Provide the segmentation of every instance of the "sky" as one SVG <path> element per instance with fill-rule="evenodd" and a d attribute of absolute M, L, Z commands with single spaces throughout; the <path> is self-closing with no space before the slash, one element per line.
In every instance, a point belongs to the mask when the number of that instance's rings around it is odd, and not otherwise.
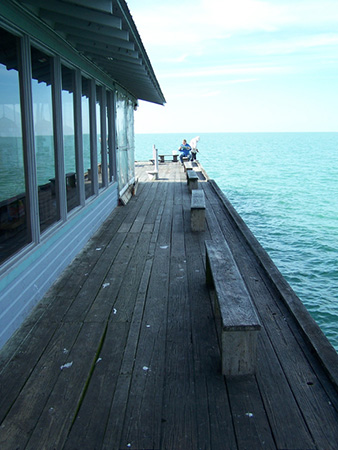
<path fill-rule="evenodd" d="M 165 106 L 155 105 L 141 100 L 135 116 L 135 133 L 159 133 L 252 132 L 338 132 L 338 0 L 126 0 L 166 100 Z"/>

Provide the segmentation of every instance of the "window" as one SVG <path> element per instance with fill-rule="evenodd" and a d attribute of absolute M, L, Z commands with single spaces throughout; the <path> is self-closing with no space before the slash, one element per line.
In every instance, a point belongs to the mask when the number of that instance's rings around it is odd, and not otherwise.
<path fill-rule="evenodd" d="M 22 72 L 19 72 L 20 39 L 4 29 L 0 27 L 0 263 L 5 261 L 29 243 L 39 243 L 39 235 L 62 218 L 66 219 L 66 207 L 68 212 L 80 205 L 84 205 L 84 200 L 99 193 L 99 189 L 107 186 L 112 181 L 116 171 L 115 144 L 115 115 L 114 94 L 103 87 L 95 85 L 95 81 L 81 76 L 80 72 L 61 65 L 62 130 L 58 120 L 60 111 L 59 72 L 60 58 L 54 58 L 36 46 L 29 47 L 29 39 L 22 38 L 23 57 L 31 57 L 32 79 L 30 79 L 30 65 L 26 58 L 22 58 Z M 122 186 L 130 179 L 129 152 L 133 147 L 133 133 L 126 120 L 132 125 L 132 117 L 127 98 L 119 94 L 117 105 L 117 118 L 120 180 Z M 52 89 L 53 72 L 58 91 Z M 81 118 L 76 115 L 80 113 L 78 93 L 81 97 Z M 63 149 L 59 142 L 63 137 Z M 54 136 L 55 131 L 63 135 Z M 55 104 L 53 109 L 53 94 L 55 99 Z M 60 179 L 65 173 L 65 181 Z M 56 120 L 54 125 L 53 112 Z"/>
<path fill-rule="evenodd" d="M 53 135 L 53 125 L 51 81 L 51 60 L 49 56 L 32 46 L 31 50 L 32 60 L 32 89 L 33 105 L 35 148 L 37 175 L 38 189 L 40 232 L 42 232 L 48 227 L 59 219 L 57 205 L 59 200 L 57 195 L 58 191 L 56 183 L 55 172 L 55 161 Z"/>
<path fill-rule="evenodd" d="M 101 119 L 104 120 L 104 116 L 102 119 L 101 116 L 101 108 L 102 96 L 102 92 L 101 88 L 97 85 L 96 92 L 96 114 L 97 136 L 97 154 L 98 170 L 98 174 L 99 188 L 102 188 L 103 183 L 102 182 L 102 168 L 103 170 L 102 163 L 103 159 L 102 150 L 102 139 L 104 143 L 106 141 L 106 137 L 105 136 L 101 136 Z"/>
<path fill-rule="evenodd" d="M 19 88 L 18 57 L 17 51 L 18 45 L 18 39 L 0 27 L 0 263 L 5 260 L 31 241 L 28 224 L 29 223 L 28 214 L 29 207 L 26 192 L 26 186 L 23 149 L 21 121 L 20 93 Z"/>
<path fill-rule="evenodd" d="M 70 69 L 62 65 L 62 107 L 63 129 L 63 140 L 65 164 L 66 183 L 67 205 L 67 210 L 68 212 L 79 205 L 79 194 L 77 186 L 76 161 L 75 141 L 74 122 L 74 72 Z"/>
<path fill-rule="evenodd" d="M 116 169 L 115 165 L 116 163 L 115 152 L 116 138 L 115 133 L 116 129 L 115 120 L 115 102 L 114 93 L 110 91 L 107 91 L 107 102 L 106 115 L 107 125 L 108 147 L 108 182 L 112 182 L 116 174 L 115 173 Z"/>
<path fill-rule="evenodd" d="M 90 146 L 90 112 L 89 108 L 90 86 L 90 82 L 87 78 L 82 78 L 82 121 L 83 143 L 84 172 L 85 186 L 85 197 L 86 199 L 93 195 L 92 180 L 92 175 L 91 173 L 92 169 L 91 165 Z"/>
<path fill-rule="evenodd" d="M 117 165 L 118 179 L 120 187 L 125 186 L 128 181 L 134 176 L 134 132 L 133 105 L 131 101 L 127 99 L 124 95 L 117 93 L 116 100 L 116 128 L 117 150 Z"/>

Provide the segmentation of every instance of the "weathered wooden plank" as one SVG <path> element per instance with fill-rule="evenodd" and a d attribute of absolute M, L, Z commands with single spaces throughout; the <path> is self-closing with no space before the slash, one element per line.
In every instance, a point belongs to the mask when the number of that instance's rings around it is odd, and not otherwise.
<path fill-rule="evenodd" d="M 192 163 L 189 161 L 185 161 L 184 164 L 184 172 L 189 171 L 187 170 L 192 170 L 193 168 Z"/>
<path fill-rule="evenodd" d="M 147 202 L 147 196 L 150 191 L 155 188 L 156 190 L 156 186 L 153 187 L 151 183 L 147 183 L 140 186 L 144 187 L 138 195 L 131 199 L 132 204 L 130 208 L 124 208 L 125 215 L 117 232 L 127 233 L 130 229 L 134 222 L 135 218 L 139 212 L 144 206 L 145 202 Z"/>
<path fill-rule="evenodd" d="M 65 364 L 71 361 L 69 353 L 72 348 L 82 325 L 78 323 L 66 323 L 61 326 L 55 335 L 54 339 L 50 342 L 42 356 L 36 365 L 30 377 L 26 379 L 22 389 L 1 425 L 0 442 L 0 448 L 9 450 L 15 448 L 26 448 L 28 442 L 35 430 L 42 410 L 46 408 L 48 414 L 52 413 L 53 404 L 47 402 L 54 387 L 62 371 L 61 367 Z M 44 448 L 39 444 L 34 448 Z M 54 428 L 59 431 L 59 424 Z"/>
<path fill-rule="evenodd" d="M 193 170 L 189 170 L 186 172 L 187 178 L 187 184 L 190 192 L 193 190 L 197 190 L 199 186 L 198 185 L 198 181 L 199 179 L 197 173 Z"/>
<path fill-rule="evenodd" d="M 243 329 L 248 330 L 259 330 L 261 325 L 244 282 L 229 248 L 223 241 L 205 241 L 208 262 L 207 266 L 210 272 L 207 271 L 207 277 L 213 278 L 209 282 L 213 283 L 216 289 L 221 312 L 222 330 L 239 331 Z"/>
<path fill-rule="evenodd" d="M 257 372 L 257 379 L 258 383 L 261 388 L 261 394 L 275 441 L 278 448 L 314 448 L 314 443 L 309 435 L 309 431 L 297 403 L 290 386 L 276 355 L 271 343 L 263 330 L 259 340 L 259 346 L 261 355 Z"/>
<path fill-rule="evenodd" d="M 141 322 L 143 314 L 153 262 L 155 247 L 157 247 L 157 238 L 160 230 L 161 218 L 164 207 L 165 197 L 167 186 L 163 186 L 166 188 L 159 187 L 162 192 L 161 203 L 155 202 L 160 207 L 156 214 L 150 213 L 151 217 L 147 216 L 146 220 L 154 221 L 153 231 L 143 272 L 136 299 L 135 307 L 124 355 L 116 388 L 112 401 L 110 413 L 107 424 L 105 443 L 106 448 L 122 448 L 126 448 L 126 442 L 121 438 L 123 431 L 123 427 L 133 373 L 133 368 L 135 364 L 135 358 L 138 347 L 140 329 L 142 328 L 145 335 L 149 334 L 150 325 L 146 319 Z M 112 321 L 117 317 L 113 316 Z M 121 440 L 121 447 L 119 445 Z"/>
<path fill-rule="evenodd" d="M 103 285 L 107 272 L 114 260 L 126 238 L 127 234 L 120 233 L 116 233 L 110 243 L 104 251 L 100 259 L 100 264 L 95 264 L 95 270 L 90 271 L 85 281 L 70 307 L 64 320 L 71 321 L 80 320 L 84 320 L 93 302 Z"/>
<path fill-rule="evenodd" d="M 102 276 L 97 275 L 96 279 L 98 284 L 101 280 L 101 284 L 93 286 L 93 292 L 89 291 L 86 294 L 91 297 L 90 307 L 84 319 L 86 321 L 106 321 L 112 312 L 116 301 L 117 300 L 120 287 L 124 279 L 127 274 L 128 266 L 133 255 L 134 250 L 138 240 L 138 236 L 133 233 L 128 233 L 124 241 L 111 264 L 103 266 L 104 270 Z"/>
<path fill-rule="evenodd" d="M 228 376 L 254 374 L 256 369 L 257 339 L 257 333 L 261 330 L 261 325 L 249 294 L 228 246 L 228 245 L 221 241 L 205 241 L 206 251 L 206 279 L 208 284 L 214 286 L 214 307 L 216 322 L 220 337 L 220 343 L 222 354 L 222 370 L 223 374 Z"/>
<path fill-rule="evenodd" d="M 116 389 L 120 370 L 121 362 L 124 353 L 129 327 L 129 323 L 117 322 L 109 322 L 101 351 L 98 356 L 92 376 L 87 391 L 72 427 L 65 443 L 64 449 L 74 450 L 87 448 L 96 449 L 102 448 L 107 423 L 111 407 L 112 398 Z M 119 420 L 122 410 L 116 414 L 116 419 Z M 118 448 L 117 445 L 110 448 Z"/>
<path fill-rule="evenodd" d="M 164 357 L 163 348 L 165 341 L 165 322 L 158 326 L 154 325 L 156 313 L 165 319 L 165 303 L 166 299 L 160 297 L 152 298 L 148 297 L 147 302 L 151 305 L 152 311 L 147 321 L 150 326 L 141 330 L 137 352 L 130 386 L 123 430 L 119 447 L 124 448 L 130 443 L 132 447 L 139 448 L 160 448 L 160 430 L 162 418 L 162 395 L 158 395 L 163 391 L 164 363 Z M 113 436 L 110 431 L 106 433 L 105 447 L 110 449 L 113 444 Z"/>
<path fill-rule="evenodd" d="M 191 231 L 205 231 L 205 201 L 204 190 L 195 190 L 191 191 L 192 196 L 191 199 Z"/>
<path fill-rule="evenodd" d="M 123 427 L 124 420 L 128 399 L 132 375 L 139 338 L 141 326 L 144 328 L 149 328 L 149 324 L 145 324 L 142 320 L 144 307 L 152 265 L 152 260 L 148 259 L 145 264 L 143 273 L 136 300 L 134 315 L 130 327 L 126 345 L 120 369 L 116 387 L 112 400 L 109 418 L 107 420 L 106 440 L 109 444 L 110 448 L 119 448 Z"/>
<path fill-rule="evenodd" d="M 111 293 L 109 298 L 115 297 L 119 299 L 115 303 L 111 302 L 110 309 L 102 313 L 105 309 L 101 300 L 97 303 L 99 311 L 102 315 L 102 319 L 109 316 L 114 304 L 114 312 L 111 316 L 112 323 L 124 323 L 123 330 L 128 330 L 131 322 L 130 334 L 127 346 L 126 337 L 114 336 L 116 340 L 115 345 L 121 349 L 120 361 L 124 355 L 121 371 L 124 380 L 126 369 L 131 377 L 132 366 L 134 362 L 135 350 L 129 359 L 129 368 L 126 360 L 126 353 L 130 352 L 127 348 L 133 348 L 137 342 L 143 309 L 142 305 L 144 301 L 138 292 L 139 282 L 143 272 L 149 244 L 150 236 L 143 233 L 142 238 L 137 240 L 135 235 L 132 236 L 135 248 L 126 239 L 126 247 L 131 249 L 127 259 L 124 251 L 120 257 L 121 261 L 116 258 L 115 265 L 124 271 L 118 274 L 114 268 L 114 280 L 109 287 Z M 80 429 L 84 430 L 86 438 L 83 442 L 92 442 L 93 447 L 98 444 L 98 434 L 103 441 L 106 421 L 110 410 L 110 403 L 106 400 L 110 398 L 112 403 L 115 383 L 117 384 L 120 367 L 120 362 L 118 367 L 106 369 L 105 370 L 114 371 L 114 386 L 111 380 L 112 376 L 107 380 L 96 382 L 96 370 L 93 377 L 94 381 L 89 388 L 90 394 L 83 403 L 87 406 L 79 411 L 79 425 L 72 431 L 72 435 L 67 444 L 68 448 L 72 448 Z M 98 412 L 93 416 L 92 412 L 92 398 L 96 398 L 101 403 L 103 412 Z M 121 433 L 121 429 L 114 434 L 115 440 Z M 121 415 L 123 404 L 119 403 L 119 415 Z M 147 287 L 142 286 L 143 298 Z M 87 317 L 87 321 L 92 317 L 91 310 Z M 107 356 L 102 353 L 102 360 L 107 360 Z M 135 299 L 140 301 L 135 307 Z M 112 344 L 110 339 L 108 349 L 110 349 Z M 126 405 L 127 398 L 123 401 Z M 128 267 L 125 266 L 128 259 Z M 127 272 L 129 276 L 123 276 Z M 107 280 L 111 280 L 108 275 Z M 117 389 L 121 389 L 118 384 Z"/>
<path fill-rule="evenodd" d="M 299 408 L 317 448 L 335 449 L 338 439 L 338 432 L 337 428 L 338 418 L 337 410 L 332 405 L 329 398 L 323 389 L 312 368 L 304 357 L 302 348 L 300 348 L 287 327 L 287 320 L 280 318 L 274 321 L 278 326 L 279 333 L 272 333 L 270 327 L 270 338 L 276 348 L 276 340 L 278 336 L 278 357 L 284 371 L 286 377 Z M 319 420 L 318 415 L 318 406 L 320 405 L 320 415 L 326 420 Z"/>
<path fill-rule="evenodd" d="M 245 377 L 234 377 L 226 380 L 229 396 L 236 435 L 237 447 L 239 450 L 250 449 L 278 449 L 275 443 L 270 429 L 270 425 L 268 419 L 265 414 L 264 407 L 256 380 L 252 374 Z"/>
<path fill-rule="evenodd" d="M 205 202 L 205 198 L 204 191 L 202 190 L 195 190 L 192 192 L 191 203 L 191 209 L 205 209 L 206 205 Z"/>
<path fill-rule="evenodd" d="M 93 270 L 101 259 L 100 265 L 105 265 L 105 258 L 109 257 L 107 254 L 112 243 L 112 236 L 114 237 L 120 225 L 120 221 L 124 219 L 123 208 L 120 208 L 121 214 L 117 215 L 115 209 L 103 227 L 101 227 L 79 255 L 75 258 L 76 270 L 73 270 L 73 263 L 69 267 L 71 275 L 60 290 L 57 285 L 52 289 L 52 293 L 56 291 L 59 296 L 71 296 L 75 297 L 79 292 Z"/>
<path fill-rule="evenodd" d="M 43 323 L 39 321 L 36 326 L 25 330 L 27 334 L 19 347 L 10 360 L 5 366 L 1 372 L 0 379 L 0 423 L 4 420 L 35 368 L 44 351 L 55 331 L 58 325 L 49 323 Z"/>
<path fill-rule="evenodd" d="M 121 437 L 120 447 L 123 448 L 128 444 L 136 448 L 160 448 L 160 433 L 162 421 L 162 396 L 157 394 L 163 390 L 164 374 L 164 354 L 163 349 L 165 345 L 166 327 L 166 315 L 168 298 L 170 241 L 173 194 L 173 188 L 169 186 L 165 206 L 163 210 L 154 257 L 154 261 L 149 283 L 143 319 L 148 326 L 141 329 L 126 411 L 124 427 Z M 111 433 L 107 432 L 104 445 L 108 448 L 113 444 Z"/>
<path fill-rule="evenodd" d="M 137 299 L 137 294 L 147 258 L 151 238 L 151 234 L 142 233 L 142 234 L 135 249 L 130 263 L 128 267 L 127 274 L 119 291 L 115 306 L 116 310 L 113 319 L 116 320 L 126 321 L 130 322 L 132 319 L 135 307 L 135 303 Z"/>
<path fill-rule="evenodd" d="M 71 274 L 66 278 L 66 282 L 62 284 L 56 283 L 47 294 L 48 297 L 57 296 L 60 298 L 66 297 L 75 299 L 77 295 L 81 296 L 81 291 L 84 286 L 88 287 L 88 282 L 90 285 L 91 280 L 95 279 L 97 268 L 96 266 L 100 260 L 99 266 L 104 267 L 107 259 L 112 259 L 111 248 L 114 244 L 114 238 L 119 225 L 119 218 L 118 220 L 115 210 L 109 218 L 85 247 L 80 254 L 76 257 L 67 270 Z M 124 238 L 116 236 L 116 242 Z M 120 208 L 122 218 L 123 208 Z M 95 268 L 95 274 L 91 273 Z M 86 305 L 83 302 L 82 306 Z M 76 316 L 74 320 L 78 318 Z"/>
<path fill-rule="evenodd" d="M 155 221 L 157 217 L 160 206 L 164 202 L 165 198 L 166 188 L 166 184 L 164 183 L 157 183 L 156 185 L 157 189 L 156 190 L 156 194 L 151 203 L 151 207 L 148 209 L 147 214 L 144 221 L 144 225 L 149 224 L 154 224 Z"/>
<path fill-rule="evenodd" d="M 17 361 L 20 354 L 24 355 L 30 346 L 29 341 L 33 334 L 32 332 L 38 325 L 40 321 L 49 307 L 52 300 L 48 297 L 45 297 L 32 311 L 29 316 L 25 319 L 20 327 L 1 349 L 0 356 L 0 377 L 7 365 L 11 363 L 14 356 Z M 22 361 L 26 357 L 22 356 Z"/>
<path fill-rule="evenodd" d="M 205 284 L 204 249 L 204 239 L 190 233 L 186 233 L 186 248 L 188 275 L 189 299 L 191 314 L 195 389 L 196 413 L 198 436 L 198 448 L 213 449 L 231 449 L 236 448 L 236 441 L 229 401 L 223 377 L 221 373 L 220 352 L 218 344 L 214 318 L 208 289 Z"/>
<path fill-rule="evenodd" d="M 189 447 L 198 448 L 198 437 L 195 408 L 195 399 L 193 358 L 191 334 L 191 325 L 188 286 L 188 271 L 186 258 L 184 233 L 173 232 L 172 246 L 170 262 L 170 277 L 168 310 L 166 344 L 166 352 L 165 369 L 166 373 L 164 389 L 162 446 L 166 448 L 185 449 Z M 173 230 L 184 229 L 183 220 L 183 211 L 181 205 L 175 205 L 173 212 Z"/>
<path fill-rule="evenodd" d="M 59 370 L 59 375 L 34 429 L 27 446 L 28 449 L 45 448 L 62 448 L 77 412 L 80 403 L 84 394 L 96 361 L 101 342 L 105 334 L 105 328 L 99 326 L 95 323 L 84 323 L 74 344 L 68 355 L 67 362 L 69 366 L 64 366 L 63 370 Z"/>
<path fill-rule="evenodd" d="M 147 200 L 139 211 L 130 230 L 130 232 L 135 233 L 137 233 L 141 231 L 147 215 L 149 210 L 150 208 L 151 210 L 152 203 L 156 198 L 158 194 L 157 193 L 159 189 L 159 183 L 153 183 L 151 186 L 151 190 L 148 192 L 147 196 Z"/>
<path fill-rule="evenodd" d="M 101 448 L 108 423 L 108 434 L 111 441 L 111 449 L 119 448 L 120 436 L 121 436 L 125 410 L 127 403 L 130 383 L 140 329 L 144 303 L 151 269 L 152 261 L 148 260 L 145 265 L 144 271 L 137 295 L 134 313 L 131 323 L 112 320 L 109 324 L 107 333 L 88 391 L 66 444 L 65 448 L 73 449 L 77 444 L 78 448 L 83 448 L 82 443 L 89 448 Z M 94 410 L 93 401 L 97 405 Z M 109 414 L 112 418 L 109 423 Z"/>

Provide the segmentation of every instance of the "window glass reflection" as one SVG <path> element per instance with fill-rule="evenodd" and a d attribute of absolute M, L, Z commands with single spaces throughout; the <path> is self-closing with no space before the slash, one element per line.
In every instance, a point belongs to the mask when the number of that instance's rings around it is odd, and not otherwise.
<path fill-rule="evenodd" d="M 101 133 L 101 88 L 97 86 L 96 93 L 96 113 L 97 135 L 97 152 L 98 170 L 98 174 L 99 188 L 102 188 L 102 162 L 101 141 L 102 140 Z"/>
<path fill-rule="evenodd" d="M 39 204 L 40 231 L 43 231 L 52 224 L 58 220 L 57 213 L 57 192 L 55 174 L 55 164 L 53 134 L 52 100 L 51 83 L 51 64 L 50 57 L 32 46 L 32 69 L 33 77 L 32 84 L 33 106 L 35 145 Z"/>
<path fill-rule="evenodd" d="M 107 97 L 103 87 L 97 87 L 97 102 L 96 109 L 97 129 L 98 137 L 97 148 L 98 158 L 99 188 L 103 187 L 103 184 L 110 181 L 110 173 L 108 145 L 108 113 L 107 100 L 103 99 Z M 102 164 L 105 157 L 105 159 L 108 171 L 108 179 L 106 173 L 105 176 L 102 172 Z M 102 121 L 105 121 L 105 136 L 101 136 L 101 129 Z M 105 104 L 104 109 L 104 113 L 101 118 L 102 105 L 102 101 Z"/>
<path fill-rule="evenodd" d="M 82 78 L 82 121 L 83 143 L 84 172 L 85 186 L 85 199 L 89 198 L 92 194 L 91 158 L 90 157 L 90 123 L 89 116 L 90 118 L 89 109 L 90 85 L 89 79 Z"/>
<path fill-rule="evenodd" d="M 108 182 L 111 182 L 112 180 L 113 172 L 113 168 L 112 151 L 113 150 L 109 149 L 109 133 L 111 133 L 111 130 L 109 130 L 108 110 L 108 104 L 106 104 L 105 113 L 106 126 L 107 134 L 107 156 L 108 162 L 107 160 L 108 178 Z M 108 92 L 107 95 L 109 95 Z"/>
<path fill-rule="evenodd" d="M 124 95 L 117 93 L 116 98 L 116 129 L 117 151 L 117 174 L 120 186 L 124 186 L 134 175 L 134 116 L 133 105 L 131 101 L 127 99 Z"/>
<path fill-rule="evenodd" d="M 75 139 L 74 124 L 74 72 L 70 69 L 62 65 L 62 107 L 63 129 L 63 140 L 65 164 L 66 181 L 67 204 L 67 210 L 68 212 L 79 205 L 79 195 L 77 187 L 76 164 Z"/>
<path fill-rule="evenodd" d="M 0 27 L 0 264 L 32 240 L 28 231 L 28 196 L 26 195 L 24 161 L 22 140 L 21 117 L 17 50 L 18 44 L 18 39 Z"/>
<path fill-rule="evenodd" d="M 125 186 L 128 181 L 128 137 L 126 125 L 128 107 L 127 109 L 127 99 L 121 94 L 117 92 L 116 99 L 116 130 L 117 152 L 117 171 L 119 183 L 120 186 Z"/>

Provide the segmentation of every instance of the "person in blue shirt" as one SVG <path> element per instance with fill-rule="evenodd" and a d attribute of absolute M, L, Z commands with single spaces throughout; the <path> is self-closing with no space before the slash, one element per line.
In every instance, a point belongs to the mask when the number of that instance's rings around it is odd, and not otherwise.
<path fill-rule="evenodd" d="M 188 161 L 192 160 L 191 159 L 191 153 L 190 155 L 191 147 L 188 143 L 187 145 L 187 141 L 184 139 L 179 149 L 180 154 L 179 158 L 181 162 L 182 165 L 183 163 L 183 157 L 188 157 Z"/>

